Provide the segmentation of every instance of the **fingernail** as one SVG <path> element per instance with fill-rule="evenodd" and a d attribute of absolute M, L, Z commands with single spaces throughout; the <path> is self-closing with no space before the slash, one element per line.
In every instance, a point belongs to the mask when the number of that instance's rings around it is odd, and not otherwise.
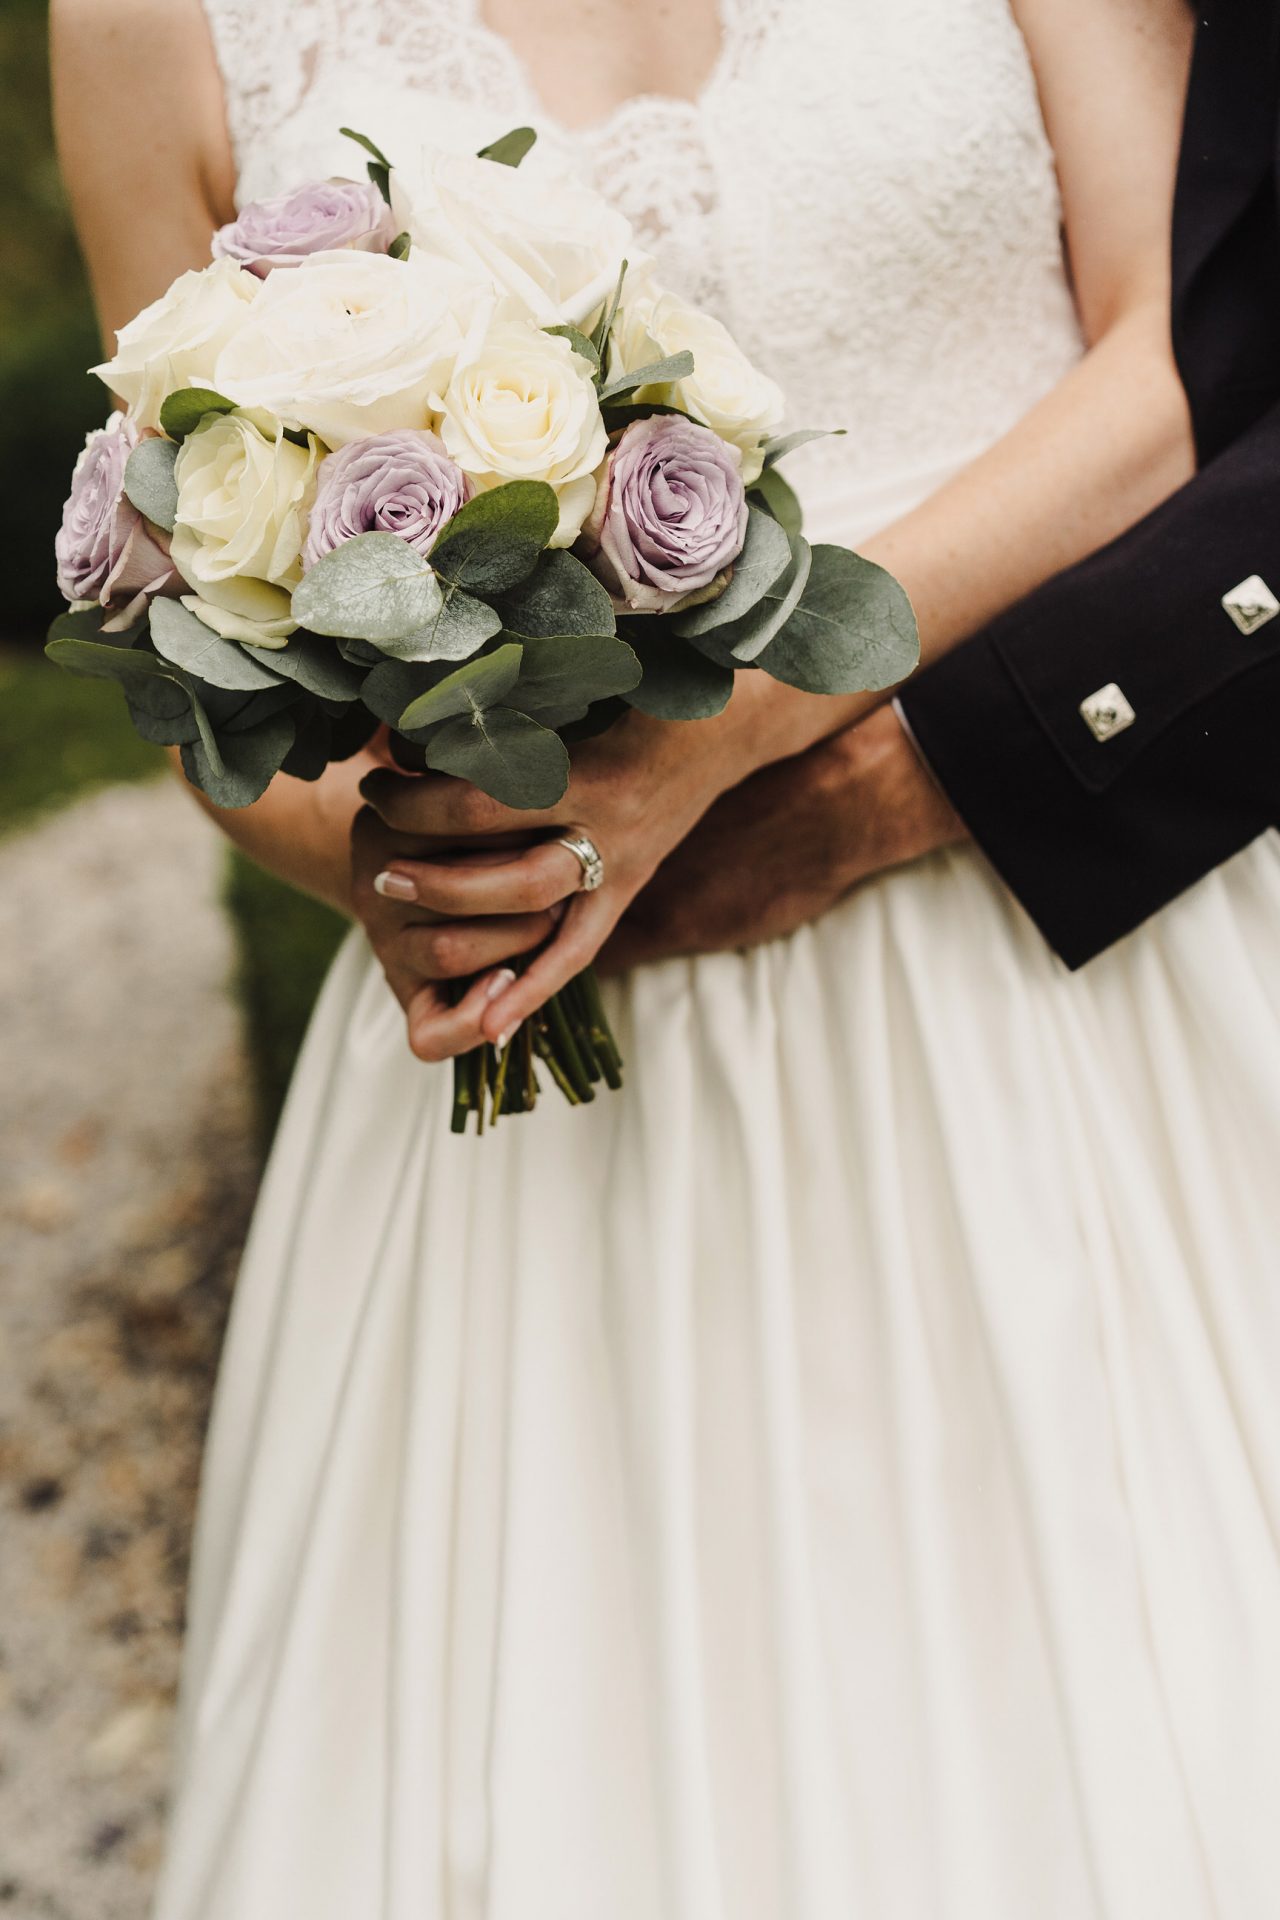
<path fill-rule="evenodd" d="M 553 904 L 548 910 L 550 916 L 555 923 L 559 923 L 567 910 L 568 901 L 562 900 Z"/>
<path fill-rule="evenodd" d="M 513 1038 L 521 1023 L 506 1029 L 500 1034 L 494 1044 L 499 1052 L 504 1051 Z"/>
<path fill-rule="evenodd" d="M 502 969 L 495 973 L 486 986 L 485 995 L 485 1001 L 490 1002 L 515 982 L 516 974 L 512 969 Z"/>
<path fill-rule="evenodd" d="M 383 871 L 376 876 L 373 883 L 375 892 L 385 898 L 402 901 L 412 901 L 417 899 L 416 884 L 409 876 L 391 871 Z"/>

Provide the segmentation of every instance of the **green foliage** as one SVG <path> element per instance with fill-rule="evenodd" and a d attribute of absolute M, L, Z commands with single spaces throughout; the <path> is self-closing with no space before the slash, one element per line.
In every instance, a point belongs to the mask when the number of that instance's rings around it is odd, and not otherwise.
<path fill-rule="evenodd" d="M 495 707 L 447 722 L 433 733 L 425 749 L 427 766 L 471 781 L 507 807 L 539 809 L 553 806 L 564 796 L 569 780 L 569 755 L 558 735 L 532 719 L 509 708 Z"/>
<path fill-rule="evenodd" d="M 549 335 L 566 338 L 575 352 L 592 366 L 595 373 L 599 373 L 601 363 L 599 353 L 594 343 L 576 327 L 569 325 L 555 325 L 543 329 Z"/>
<path fill-rule="evenodd" d="M 729 624 L 750 612 L 790 565 L 792 557 L 791 546 L 784 531 L 776 521 L 757 508 L 749 506 L 746 537 L 728 586 L 716 599 L 698 605 L 672 618 L 673 630 L 682 637 L 692 637 Z"/>
<path fill-rule="evenodd" d="M 422 627 L 441 608 L 441 589 L 431 567 L 411 545 L 392 532 L 372 531 L 344 542 L 311 567 L 293 593 L 293 614 L 299 623 L 315 633 L 372 641 L 382 646 Z"/>
<path fill-rule="evenodd" d="M 125 467 L 124 486 L 128 499 L 145 517 L 161 528 L 173 531 L 179 498 L 173 471 L 179 449 L 172 441 L 153 437 L 141 442 L 130 455 Z"/>
<path fill-rule="evenodd" d="M 656 718 L 667 720 L 690 720 L 713 717 L 725 708 L 733 690 L 734 668 L 709 659 L 694 643 L 675 636 L 668 622 L 638 619 L 628 624 L 628 637 L 641 662 L 643 677 L 635 689 L 624 695 L 629 705 Z"/>
<path fill-rule="evenodd" d="M 215 390 L 201 387 L 190 387 L 176 390 L 167 395 L 160 409 L 160 426 L 172 440 L 180 441 L 195 430 L 209 414 L 226 414 L 235 411 L 235 403 Z"/>
<path fill-rule="evenodd" d="M 812 563 L 800 603 L 758 663 L 776 678 L 807 691 L 838 693 L 879 690 L 895 685 L 913 670 L 920 656 L 917 623 L 907 595 L 892 575 L 866 559 L 836 545 L 818 545 L 812 548 Z"/>
<path fill-rule="evenodd" d="M 434 543 L 430 561 L 440 578 L 469 592 L 486 597 L 507 592 L 527 577 L 554 535 L 559 518 L 559 505 L 553 488 L 541 482 L 514 481 L 477 495 L 452 518 Z"/>
<path fill-rule="evenodd" d="M 493 142 L 480 149 L 477 157 L 517 168 L 535 143 L 537 136 L 534 129 L 526 126 L 514 129 Z"/>
<path fill-rule="evenodd" d="M 225 898 L 235 926 L 238 959 L 237 986 L 243 1008 L 264 1147 L 273 1134 L 299 1046 L 325 973 L 348 925 L 334 910 L 298 893 L 235 852 L 229 859 Z"/>
<path fill-rule="evenodd" d="M 162 772 L 165 763 L 157 748 L 138 736 L 120 697 L 88 679 L 55 673 L 38 650 L 0 649 L 0 833 L 28 823 L 46 809 L 114 781 L 148 778 Z"/>
<path fill-rule="evenodd" d="M 579 558 L 559 548 L 543 552 L 534 570 L 511 591 L 496 598 L 504 629 L 522 638 L 575 634 L 612 636 L 616 627 L 614 607 L 606 590 Z"/>
<path fill-rule="evenodd" d="M 625 399 L 642 387 L 674 383 L 690 375 L 694 369 L 694 356 L 689 350 L 683 350 L 677 354 L 657 360 L 618 377 L 600 388 L 599 399 L 602 407 L 612 402 Z"/>
<path fill-rule="evenodd" d="M 523 649 L 519 644 L 509 643 L 458 668 L 412 702 L 399 717 L 399 729 L 410 738 L 439 723 L 460 716 L 479 717 L 487 709 L 500 703 L 515 684 L 519 675 Z"/>
<path fill-rule="evenodd" d="M 250 691 L 278 685 L 278 677 L 253 651 L 220 636 L 177 600 L 157 597 L 151 604 L 149 618 L 151 638 L 159 655 L 209 685 L 231 691 Z"/>

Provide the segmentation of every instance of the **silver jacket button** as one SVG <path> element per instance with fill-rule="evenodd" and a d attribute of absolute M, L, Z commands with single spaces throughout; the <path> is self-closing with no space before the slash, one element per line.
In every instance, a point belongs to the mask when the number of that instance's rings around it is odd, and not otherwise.
<path fill-rule="evenodd" d="M 1105 742 L 1132 726 L 1136 719 L 1136 713 L 1120 687 L 1114 683 L 1110 683 L 1088 696 L 1080 705 L 1079 712 L 1095 738 L 1100 742 Z"/>
<path fill-rule="evenodd" d="M 1242 634 L 1250 635 L 1273 620 L 1280 612 L 1280 603 L 1262 578 L 1256 574 L 1243 581 L 1223 597 L 1222 606 Z"/>

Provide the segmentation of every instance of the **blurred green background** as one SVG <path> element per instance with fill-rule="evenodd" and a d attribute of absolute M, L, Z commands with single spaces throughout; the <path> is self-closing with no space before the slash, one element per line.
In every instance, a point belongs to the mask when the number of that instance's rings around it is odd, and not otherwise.
<path fill-rule="evenodd" d="M 49 108 L 46 0 L 4 0 L 0 18 L 0 202 L 7 214 L 0 226 L 0 427 L 4 473 L 21 481 L 6 489 L 6 609 L 0 637 L 0 833 L 19 831 L 43 811 L 110 781 L 162 777 L 163 757 L 134 736 L 118 688 L 66 675 L 45 661 L 41 649 L 44 630 L 61 605 L 54 581 L 53 542 L 72 465 L 87 430 L 105 417 L 105 395 L 84 370 L 103 356 L 54 152 Z M 265 1136 L 273 1126 L 301 1034 L 342 925 L 337 916 L 283 887 L 236 856 L 228 864 L 227 899 L 238 936 L 239 978 Z"/>

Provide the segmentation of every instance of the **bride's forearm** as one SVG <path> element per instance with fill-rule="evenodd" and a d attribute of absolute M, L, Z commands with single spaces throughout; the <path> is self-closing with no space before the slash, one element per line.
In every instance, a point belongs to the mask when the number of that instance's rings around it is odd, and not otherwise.
<path fill-rule="evenodd" d="M 238 849 L 279 878 L 347 914 L 351 913 L 351 824 L 363 804 L 358 788 L 359 780 L 378 763 L 371 754 L 362 753 L 349 760 L 331 764 L 320 779 L 313 783 L 278 775 L 262 798 L 250 807 L 232 810 L 218 808 L 194 787 L 189 791 Z"/>
<path fill-rule="evenodd" d="M 972 635 L 1049 578 L 1120 535 L 1193 475 L 1195 463 L 1190 415 L 1169 344 L 1166 307 L 1152 302 L 1123 316 L 1042 401 L 992 447 L 912 512 L 861 545 L 859 550 L 891 571 L 904 585 L 919 619 L 923 665 Z M 855 721 L 889 695 L 813 696 L 780 686 L 762 674 L 742 675 L 729 712 L 751 766 L 793 754 Z"/>

